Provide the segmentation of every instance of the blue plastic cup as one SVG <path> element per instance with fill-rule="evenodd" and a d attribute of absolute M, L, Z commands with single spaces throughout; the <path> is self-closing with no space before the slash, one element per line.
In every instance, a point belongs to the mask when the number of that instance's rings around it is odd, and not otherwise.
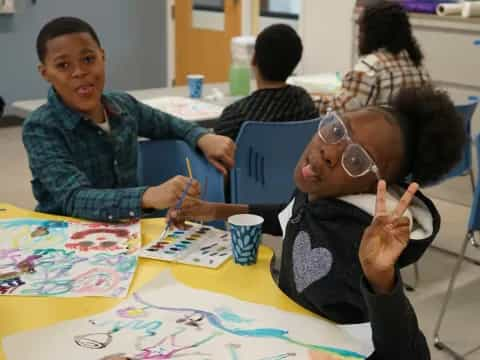
<path fill-rule="evenodd" d="M 242 265 L 251 265 L 257 263 L 258 250 L 260 242 L 261 242 L 263 218 L 259 216 L 250 214 L 238 214 L 240 215 L 235 215 L 228 218 L 228 222 L 230 229 L 234 259 L 235 263 Z"/>
<path fill-rule="evenodd" d="M 189 87 L 190 97 L 193 98 L 201 98 L 202 96 L 202 92 L 203 86 L 204 76 L 200 74 L 191 74 L 187 76 L 188 83 Z"/>

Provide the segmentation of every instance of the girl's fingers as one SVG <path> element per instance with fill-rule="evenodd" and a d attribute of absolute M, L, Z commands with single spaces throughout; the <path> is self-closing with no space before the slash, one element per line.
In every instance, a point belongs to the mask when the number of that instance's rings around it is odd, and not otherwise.
<path fill-rule="evenodd" d="M 383 216 L 387 214 L 386 203 L 386 193 L 387 189 L 385 180 L 381 180 L 378 182 L 377 189 L 376 202 L 375 213 L 375 217 Z"/>
<path fill-rule="evenodd" d="M 418 190 L 419 186 L 417 183 L 413 183 L 411 184 L 410 184 L 405 193 L 404 193 L 397 206 L 393 213 L 394 217 L 401 217 L 405 212 L 408 208 L 415 195 L 416 191 Z"/>

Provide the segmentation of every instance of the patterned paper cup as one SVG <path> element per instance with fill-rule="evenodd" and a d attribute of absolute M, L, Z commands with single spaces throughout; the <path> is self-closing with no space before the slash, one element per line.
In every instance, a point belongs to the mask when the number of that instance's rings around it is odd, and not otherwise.
<path fill-rule="evenodd" d="M 232 243 L 233 254 L 235 263 L 243 265 L 249 265 L 257 263 L 258 248 L 261 240 L 262 230 L 262 226 L 264 219 L 260 216 L 248 214 L 238 214 L 240 215 L 235 215 L 228 218 L 228 223 L 230 228 Z"/>
<path fill-rule="evenodd" d="M 202 96 L 202 92 L 204 79 L 204 75 L 198 74 L 188 74 L 187 77 L 189 89 L 190 97 L 193 98 L 201 98 Z"/>

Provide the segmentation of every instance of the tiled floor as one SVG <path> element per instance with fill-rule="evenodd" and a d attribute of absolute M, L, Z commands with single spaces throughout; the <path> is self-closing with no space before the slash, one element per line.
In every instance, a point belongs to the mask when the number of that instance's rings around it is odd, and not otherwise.
<path fill-rule="evenodd" d="M 480 332 L 478 331 L 480 322 L 480 266 L 469 263 L 465 263 L 462 269 L 451 305 L 442 330 L 442 334 L 445 340 L 463 350 L 468 350 L 480 343 Z M 433 329 L 456 257 L 434 249 L 430 249 L 419 263 L 421 280 L 418 289 L 409 295 L 417 312 L 421 326 L 431 344 Z M 0 201 L 11 203 L 20 207 L 33 208 L 34 200 L 31 194 L 30 183 L 30 175 L 24 149 L 21 143 L 21 127 L 0 127 Z M 468 178 L 453 181 L 429 191 L 430 194 L 441 200 L 435 200 L 443 219 L 441 232 L 435 242 L 436 245 L 454 252 L 459 250 L 462 242 L 469 213 L 469 205 L 471 201 L 471 189 Z M 432 348 L 432 359 L 450 359 L 446 355 Z M 406 281 L 410 282 L 412 278 L 412 269 L 405 269 L 404 276 Z M 468 357 L 468 359 L 480 359 L 480 351 Z M 471 256 L 480 259 L 480 251 L 476 254 L 471 250 Z M 281 242 L 270 239 L 270 243 L 278 244 Z"/>

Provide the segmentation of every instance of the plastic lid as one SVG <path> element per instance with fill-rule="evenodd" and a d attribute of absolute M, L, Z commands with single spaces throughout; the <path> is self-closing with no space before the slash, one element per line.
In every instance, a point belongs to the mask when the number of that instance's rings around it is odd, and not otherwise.
<path fill-rule="evenodd" d="M 250 46 L 254 46 L 256 38 L 253 36 L 239 36 L 237 37 L 233 37 L 231 41 L 232 45 L 235 46 L 246 46 L 246 47 Z"/>

